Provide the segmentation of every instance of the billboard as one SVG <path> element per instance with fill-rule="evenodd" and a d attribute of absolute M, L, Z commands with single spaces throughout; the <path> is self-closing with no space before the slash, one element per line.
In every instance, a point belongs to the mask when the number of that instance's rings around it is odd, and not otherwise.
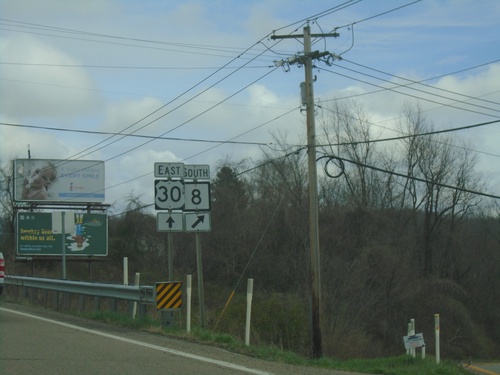
<path fill-rule="evenodd" d="M 36 202 L 79 203 L 100 203 L 104 201 L 105 180 L 104 161 L 72 160 L 32 159 L 15 159 L 14 164 L 14 197 L 15 201 Z"/>
<path fill-rule="evenodd" d="M 63 255 L 63 237 L 66 255 L 91 256 L 107 256 L 108 236 L 107 214 L 97 213 L 54 212 L 50 213 L 40 212 L 18 212 L 16 226 L 16 240 L 17 254 L 21 256 L 28 255 Z"/>

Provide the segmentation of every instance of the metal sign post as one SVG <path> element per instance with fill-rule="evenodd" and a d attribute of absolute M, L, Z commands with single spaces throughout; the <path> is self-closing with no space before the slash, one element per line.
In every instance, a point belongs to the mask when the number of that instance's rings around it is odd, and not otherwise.
<path fill-rule="evenodd" d="M 198 284 L 199 305 L 200 319 L 200 326 L 203 328 L 205 325 L 204 301 L 204 291 L 203 272 L 202 259 L 201 242 L 200 233 L 196 232 L 195 236 L 196 240 L 196 252 L 197 262 Z"/>

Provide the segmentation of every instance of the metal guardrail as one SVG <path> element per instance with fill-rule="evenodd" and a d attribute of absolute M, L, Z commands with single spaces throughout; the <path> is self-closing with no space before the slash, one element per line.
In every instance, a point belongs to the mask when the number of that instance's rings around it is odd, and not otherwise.
<path fill-rule="evenodd" d="M 12 276 L 10 275 L 5 277 L 5 284 L 26 287 L 51 290 L 55 291 L 86 295 L 97 297 L 101 297 L 128 300 L 134 302 L 138 302 L 142 304 L 155 304 L 154 286 L 129 286 L 117 284 L 112 284 L 72 281 L 56 279 L 40 278 L 21 276 Z"/>

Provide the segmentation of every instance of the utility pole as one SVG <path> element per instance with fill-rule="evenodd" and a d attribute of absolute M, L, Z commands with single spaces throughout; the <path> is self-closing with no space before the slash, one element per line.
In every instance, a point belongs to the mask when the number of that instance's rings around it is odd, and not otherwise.
<path fill-rule="evenodd" d="M 311 308 L 311 357 L 316 359 L 323 356 L 322 349 L 321 318 L 321 287 L 320 266 L 318 204 L 318 192 L 316 158 L 316 143 L 313 84 L 313 59 L 317 59 L 325 56 L 333 56 L 328 52 L 311 52 L 311 34 L 310 27 L 306 26 L 303 30 L 303 35 L 291 35 L 279 36 L 273 35 L 271 39 L 279 39 L 303 37 L 304 43 L 304 56 L 298 56 L 294 58 L 288 59 L 287 63 L 290 64 L 296 63 L 304 65 L 305 71 L 305 91 L 307 134 L 308 176 L 309 204 L 309 220 L 310 254 Z M 314 34 L 313 37 L 338 37 L 338 33 L 330 34 Z"/>

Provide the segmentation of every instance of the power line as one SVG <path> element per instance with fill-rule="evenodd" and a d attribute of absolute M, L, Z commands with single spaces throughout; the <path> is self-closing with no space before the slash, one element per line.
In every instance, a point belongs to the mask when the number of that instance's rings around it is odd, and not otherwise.
<path fill-rule="evenodd" d="M 359 141 L 338 143 L 336 144 L 322 144 L 317 146 L 321 147 L 342 146 L 350 145 L 365 144 L 397 140 L 401 140 L 407 138 L 412 138 L 421 136 L 426 135 L 431 135 L 441 133 L 451 132 L 470 129 L 495 123 L 500 121 L 500 120 L 494 120 L 494 121 L 472 125 L 465 126 L 457 128 L 453 128 L 410 135 L 404 134 L 403 132 L 390 128 L 384 127 L 379 124 L 368 121 L 363 121 L 368 124 L 386 129 L 394 132 L 398 132 L 405 135 L 397 137 L 387 138 L 372 140 Z M 478 150 L 476 150 L 457 145 L 452 144 L 444 143 L 453 147 L 458 148 L 465 149 L 473 151 L 477 153 L 500 158 L 500 155 Z M 347 113 L 343 113 L 340 115 L 348 117 L 358 121 L 358 118 Z M 317 105 L 321 109 L 336 113 L 334 110 Z M 434 140 L 434 142 L 443 143 L 438 141 Z"/>
<path fill-rule="evenodd" d="M 343 162 L 347 162 L 366 168 L 404 178 L 428 184 L 432 184 L 438 186 L 467 193 L 494 199 L 500 199 L 500 196 L 471 190 L 447 184 L 437 182 L 413 176 L 405 174 L 387 170 L 356 161 L 332 155 L 324 155 Z"/>
<path fill-rule="evenodd" d="M 336 144 L 328 144 L 318 145 L 318 147 L 333 146 L 357 145 L 362 144 L 367 144 L 383 142 L 391 141 L 400 140 L 411 138 L 417 138 L 417 137 L 433 135 L 471 129 L 481 127 L 494 124 L 500 122 L 500 120 L 492 120 L 494 121 L 485 122 L 477 124 L 464 126 L 456 128 L 445 129 L 441 130 L 426 132 L 416 134 L 406 135 L 395 137 L 380 139 L 360 141 L 350 142 L 344 142 Z"/>
<path fill-rule="evenodd" d="M 306 18 L 303 18 L 297 21 L 274 30 L 273 33 L 284 29 L 293 26 L 299 25 L 295 30 L 295 31 L 306 23 L 311 20 L 316 20 L 318 19 L 334 13 L 340 10 L 344 9 L 362 1 L 362 0 L 350 0 L 336 6 L 310 16 Z"/>
<path fill-rule="evenodd" d="M 211 143 L 226 143 L 230 144 L 253 145 L 266 146 L 270 143 L 260 142 L 247 142 L 243 141 L 223 140 L 215 140 L 203 139 L 187 138 L 171 137 L 157 136 L 153 136 L 138 134 L 131 134 L 128 136 L 135 138 L 142 138 L 158 140 L 181 141 L 188 142 Z M 88 134 L 99 135 L 116 135 L 120 134 L 123 135 L 123 133 L 115 133 L 111 132 L 97 131 L 77 129 L 57 128 L 53 127 L 41 126 L 22 124 L 16 124 L 12 123 L 0 122 L 0 125 L 7 126 L 43 130 L 65 132 Z"/>
<path fill-rule="evenodd" d="M 234 56 L 234 54 L 240 54 L 244 52 L 244 48 L 238 47 L 216 46 L 212 45 L 171 42 L 146 39 L 128 37 L 77 30 L 44 25 L 4 19 L 0 19 L 0 22 L 9 22 L 14 25 L 6 24 L 9 26 L 19 27 L 29 29 L 41 30 L 60 33 L 96 37 L 101 38 L 135 42 L 155 45 L 177 47 L 176 49 L 161 47 L 155 47 L 148 45 L 142 45 L 119 42 L 115 42 L 64 35 L 50 34 L 39 32 L 15 30 L 2 27 L 0 29 L 13 32 L 25 33 L 52 37 L 77 40 L 99 43 L 118 45 L 131 47 L 169 51 L 209 56 L 222 57 Z M 225 54 L 205 53 L 201 53 L 200 50 L 219 52 Z M 194 51 L 187 51 L 179 48 L 191 49 Z"/>
<path fill-rule="evenodd" d="M 409 86 L 413 84 L 417 84 L 434 80 L 449 76 L 454 75 L 479 68 L 487 66 L 495 63 L 500 62 L 500 60 L 495 60 L 477 65 L 471 67 L 465 68 L 455 71 L 423 79 L 419 81 L 415 81 L 415 83 L 410 83 L 406 85 L 400 85 L 403 86 Z M 381 92 L 386 91 L 386 87 L 381 89 L 364 93 L 355 94 L 330 100 L 331 101 L 347 99 L 373 94 Z M 496 102 L 490 101 L 493 103 L 497 104 Z M 490 102 L 489 100 L 485 102 Z M 349 62 L 349 60 L 345 60 Z M 329 100 L 324 100 L 327 101 Z"/>
<path fill-rule="evenodd" d="M 419 96 L 399 91 L 394 88 L 405 87 L 409 85 L 396 85 L 393 87 L 384 87 L 374 83 L 368 81 L 353 77 L 337 72 L 328 69 L 316 67 L 316 69 L 337 75 L 360 82 L 380 88 L 384 91 L 389 91 L 397 93 L 406 96 L 437 104 L 451 108 L 457 109 L 459 110 L 483 115 L 496 118 L 499 118 L 500 116 L 486 113 L 470 109 L 468 109 L 437 101 L 432 99 Z M 376 77 L 372 77 L 374 78 L 391 83 L 392 85 L 392 82 Z M 424 92 L 427 94 L 437 96 L 441 96 L 432 93 Z M 343 69 L 354 71 L 352 69 L 346 68 L 339 65 Z M 355 72 L 360 74 L 367 75 L 359 72 Z M 451 98 L 447 98 L 445 99 L 454 100 Z M 469 104 L 467 103 L 462 101 L 462 103 Z M 498 112 L 498 109 L 493 111 Z M 417 91 L 423 91 L 418 89 L 417 89 Z"/>
<path fill-rule="evenodd" d="M 213 70 L 218 69 L 221 67 L 211 66 L 201 66 L 197 67 L 177 66 L 170 67 L 156 66 L 129 66 L 107 65 L 94 65 L 72 64 L 31 63 L 20 62 L 0 62 L 0 65 L 23 66 L 51 67 L 66 68 L 106 69 L 115 69 L 138 70 Z M 269 65 L 261 65 L 259 66 L 249 66 L 243 67 L 246 69 L 256 69 L 269 68 Z M 239 67 L 226 67 L 223 69 L 239 69 Z"/>
<path fill-rule="evenodd" d="M 358 66 L 395 78 L 406 81 L 413 85 L 416 84 L 436 90 L 441 91 L 470 99 L 476 100 L 491 104 L 500 105 L 500 103 L 498 102 L 482 99 L 477 97 L 464 94 L 454 91 L 430 85 L 423 83 L 432 79 L 440 78 L 451 74 L 447 74 L 442 76 L 430 78 L 418 81 L 413 80 L 390 73 L 361 64 L 345 59 L 342 60 L 349 63 Z M 500 62 L 500 60 L 495 60 L 487 63 L 476 66 L 471 68 L 460 70 L 461 72 L 483 66 L 490 65 L 495 63 Z"/>
<path fill-rule="evenodd" d="M 393 12 L 404 8 L 415 4 L 422 1 L 423 0 L 417 0 L 410 3 L 405 4 L 401 6 L 391 9 L 375 15 L 367 17 L 363 19 L 341 26 L 335 28 L 334 30 L 341 29 L 341 28 L 350 27 L 354 25 L 382 16 Z"/>
<path fill-rule="evenodd" d="M 495 112 L 499 112 L 499 109 L 492 108 L 476 104 L 468 103 L 462 100 L 457 100 L 453 98 L 446 96 L 430 92 L 410 86 L 416 83 L 415 81 L 405 80 L 411 82 L 408 84 L 398 84 L 394 87 L 402 87 L 419 92 L 440 98 L 452 100 L 456 103 L 466 104 L 477 108 L 489 110 Z M 365 73 L 352 69 L 346 67 L 341 65 L 336 65 L 336 66 L 349 71 L 372 78 L 385 82 L 393 84 L 393 82 L 370 74 Z M 459 95 L 470 98 L 475 98 L 468 96 L 453 92 L 454 94 Z M 404 95 L 409 95 L 409 94 L 398 92 Z M 423 86 L 434 88 L 428 85 Z M 485 113 L 477 112 L 476 113 L 483 114 Z M 445 91 L 451 92 L 448 90 L 440 90 Z M 387 89 L 392 91 L 390 87 Z M 439 87 L 434 89 L 439 90 Z M 493 103 L 499 105 L 500 103 Z"/>
<path fill-rule="evenodd" d="M 120 132 L 120 134 L 125 131 L 138 124 L 144 120 L 158 112 L 197 87 L 210 78 L 214 76 L 224 68 L 239 58 L 235 57 L 220 68 L 196 84 L 165 104 L 127 127 Z M 189 102 L 206 92 L 210 89 L 229 77 L 239 71 L 242 67 L 239 69 L 235 70 L 207 88 L 203 90 L 186 101 L 171 110 L 147 123 L 129 134 L 133 134 L 138 131 L 141 130 L 185 105 Z M 80 158 L 117 142 L 126 137 L 128 135 L 125 135 L 120 138 L 101 147 L 88 152 L 80 157 Z M 75 156 L 83 153 L 114 137 L 112 136 L 101 142 L 74 155 Z M 251 50 L 256 45 L 261 41 L 255 43 L 244 52 Z M 163 136 L 175 129 L 173 129 L 160 135 Z M 247 61 L 243 66 L 243 67 L 249 64 Z M 141 145 L 144 145 L 152 141 L 148 141 Z M 214 106 L 210 108 L 216 107 Z"/>

